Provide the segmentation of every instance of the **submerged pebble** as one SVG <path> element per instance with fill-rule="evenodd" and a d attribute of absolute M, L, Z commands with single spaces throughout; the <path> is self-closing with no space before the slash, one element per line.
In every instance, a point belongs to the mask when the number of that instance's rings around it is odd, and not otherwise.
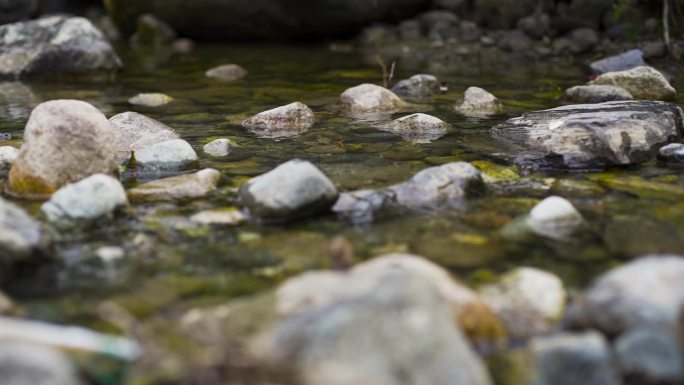
<path fill-rule="evenodd" d="M 175 99 L 165 94 L 159 93 L 142 93 L 128 99 L 128 103 L 132 105 L 142 106 L 149 107 L 158 107 L 166 105 L 170 103 Z"/>
<path fill-rule="evenodd" d="M 445 135 L 449 129 L 449 125 L 445 122 L 433 116 L 421 113 L 417 113 L 403 117 L 387 123 L 378 125 L 379 129 L 397 134 L 406 140 L 422 143 L 429 142 Z"/>
<path fill-rule="evenodd" d="M 248 72 L 242 67 L 236 64 L 227 64 L 215 67 L 206 71 L 206 76 L 210 78 L 221 79 L 219 80 L 230 81 L 238 80 L 246 76 L 247 76 Z"/>
<path fill-rule="evenodd" d="M 214 169 L 204 169 L 194 173 L 166 178 L 150 182 L 144 183 L 128 191 L 129 198 L 134 201 L 174 201 L 186 199 L 194 199 L 206 197 L 215 192 L 218 186 L 221 176 L 220 172 Z"/>

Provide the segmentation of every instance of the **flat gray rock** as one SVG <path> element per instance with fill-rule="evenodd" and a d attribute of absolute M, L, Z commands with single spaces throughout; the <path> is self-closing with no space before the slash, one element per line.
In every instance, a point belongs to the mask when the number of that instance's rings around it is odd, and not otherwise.
<path fill-rule="evenodd" d="M 653 158 L 660 147 L 682 136 L 682 110 L 674 104 L 654 101 L 617 101 L 595 104 L 572 105 L 546 110 L 526 113 L 520 117 L 511 119 L 492 128 L 491 135 L 514 149 L 517 157 L 513 160 L 518 163 L 531 164 L 537 167 L 581 169 L 598 169 L 606 166 L 638 164 Z"/>

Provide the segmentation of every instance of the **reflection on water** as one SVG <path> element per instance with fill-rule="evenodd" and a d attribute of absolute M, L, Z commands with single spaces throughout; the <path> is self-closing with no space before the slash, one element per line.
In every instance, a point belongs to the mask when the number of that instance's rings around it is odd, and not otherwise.
<path fill-rule="evenodd" d="M 585 281 L 620 259 L 653 252 L 684 252 L 683 170 L 653 162 L 640 167 L 589 174 L 541 173 L 521 176 L 503 160 L 516 155 L 490 138 L 487 130 L 507 116 L 488 119 L 464 118 L 451 109 L 467 86 L 481 86 L 504 100 L 510 117 L 525 111 L 557 106 L 560 90 L 585 81 L 584 67 L 558 59 L 547 62 L 514 62 L 458 57 L 437 61 L 415 59 L 398 61 L 398 79 L 417 73 L 434 73 L 451 89 L 424 108 L 452 126 L 446 136 L 429 143 L 408 143 L 396 135 L 373 128 L 378 122 L 354 121 L 336 113 L 336 99 L 346 88 L 366 82 L 380 83 L 382 75 L 374 60 L 354 53 L 335 53 L 321 47 L 201 46 L 194 54 L 151 60 L 121 47 L 126 67 L 116 80 L 107 84 L 66 82 L 0 83 L 0 131 L 19 138 L 32 107 L 44 100 L 75 97 L 92 103 L 109 116 L 132 109 L 172 126 L 201 153 L 202 146 L 215 138 L 228 137 L 238 146 L 227 158 L 203 158 L 201 167 L 214 167 L 225 175 L 220 193 L 210 199 L 179 204 L 140 204 L 114 223 L 105 223 L 86 234 L 69 234 L 58 241 L 56 251 L 62 263 L 15 272 L 9 291 L 24 300 L 34 317 L 87 324 L 97 319 L 92 303 L 111 298 L 141 317 L 159 310 L 224 301 L 230 297 L 262 290 L 302 269 L 329 265 L 325 249 L 334 235 L 343 235 L 353 244 L 358 259 L 389 252 L 413 252 L 429 257 L 469 280 L 483 280 L 512 266 L 531 265 L 555 271 L 572 285 Z M 244 225 L 239 227 L 211 228 L 191 222 L 190 216 L 202 210 L 236 205 L 236 188 L 244 181 L 294 157 L 313 161 L 343 190 L 380 187 L 403 181 L 426 167 L 462 160 L 473 161 L 490 170 L 495 185 L 463 208 L 399 216 L 358 229 L 331 216 L 307 219 L 287 226 Z M 513 218 L 525 213 L 543 197 L 553 194 L 569 197 L 592 224 L 593 236 L 570 245 L 538 240 L 523 244 L 503 241 L 496 231 Z M 277 140 L 257 137 L 239 125 L 242 120 L 259 112 L 296 101 L 304 102 L 316 112 L 316 126 L 296 137 Z M 247 77 L 232 83 L 205 78 L 205 70 L 225 63 L 238 63 L 250 71 Z M 131 107 L 126 99 L 141 92 L 164 92 L 175 100 L 160 108 Z M 127 296 L 145 287 L 161 287 L 165 294 L 142 304 Z M 115 261 L 98 258 L 102 247 L 122 247 L 125 256 Z M 128 186 L 136 183 L 134 175 L 123 175 Z M 36 214 L 37 204 L 21 203 Z"/>

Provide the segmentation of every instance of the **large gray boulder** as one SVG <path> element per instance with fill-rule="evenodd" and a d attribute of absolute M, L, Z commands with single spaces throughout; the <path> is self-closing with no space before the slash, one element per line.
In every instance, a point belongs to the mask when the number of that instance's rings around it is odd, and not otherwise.
<path fill-rule="evenodd" d="M 10 170 L 8 188 L 12 195 L 46 197 L 63 186 L 97 173 L 113 174 L 119 171 L 116 159 L 116 141 L 114 131 L 110 123 L 102 113 L 90 104 L 75 100 L 55 100 L 41 104 L 33 110 L 26 126 L 20 151 Z"/>
<path fill-rule="evenodd" d="M 4 25 L 0 26 L 0 79 L 12 79 L 38 75 L 55 77 L 63 75 L 111 74 L 122 66 L 121 61 L 104 35 L 87 19 L 79 17 L 53 16 L 36 20 Z"/>
<path fill-rule="evenodd" d="M 250 39 L 273 40 L 350 36 L 357 32 L 364 26 L 377 21 L 397 21 L 413 15 L 430 4 L 430 0 L 325 0 L 304 2 L 287 0 L 195 0 L 190 8 L 184 0 L 150 1 L 126 0 L 110 0 L 105 3 L 112 17 L 126 33 L 131 33 L 135 27 L 137 16 L 146 13 L 153 14 L 168 23 L 181 35 L 199 39 L 222 40 L 239 40 Z"/>
<path fill-rule="evenodd" d="M 684 304 L 684 257 L 674 256 L 649 256 L 634 261 L 610 271 L 597 279 L 594 283 L 571 308 L 568 314 L 568 322 L 574 326 L 596 328 L 609 335 L 615 336 L 634 329 L 645 327 L 666 330 L 675 333 Z"/>
<path fill-rule="evenodd" d="M 343 193 L 333 208 L 334 212 L 341 216 L 356 222 L 369 222 L 374 220 L 376 216 L 394 211 L 434 209 L 443 206 L 458 206 L 471 194 L 484 186 L 480 171 L 469 163 L 461 162 L 456 162 L 440 166 L 428 168 L 420 172 L 407 181 L 380 190 L 362 190 Z"/>
<path fill-rule="evenodd" d="M 172 128 L 171 128 L 160 122 L 138 113 L 134 112 L 125 112 L 116 115 L 109 119 L 112 125 L 116 139 L 116 149 L 119 162 L 125 162 L 129 160 L 132 153 L 150 145 L 181 138 Z"/>
<path fill-rule="evenodd" d="M 127 205 L 128 201 L 125 191 L 119 180 L 105 174 L 96 174 L 78 182 L 63 187 L 54 194 L 49 201 L 42 205 L 41 212 L 48 222 L 59 228 L 65 229 L 80 226 L 86 226 L 104 218 L 111 217 L 116 210 Z"/>
<path fill-rule="evenodd" d="M 240 198 L 254 216 L 267 221 L 286 221 L 324 212 L 330 208 L 338 197 L 337 189 L 330 179 L 315 166 L 307 161 L 293 160 L 280 165 L 267 173 L 251 179 L 240 188 Z"/>
<path fill-rule="evenodd" d="M 43 232 L 40 224 L 31 217 L 20 207 L 0 197 L 0 263 L 10 263 L 23 260 L 30 257 L 40 251 L 44 244 Z"/>
<path fill-rule="evenodd" d="M 454 325 L 453 314 L 445 309 L 444 301 L 431 282 L 420 276 L 407 271 L 388 269 L 371 291 L 339 300 L 321 308 L 313 309 L 285 320 L 276 330 L 271 355 L 277 362 L 296 369 L 304 385 L 353 385 L 364 383 L 395 385 L 443 384 L 488 385 L 491 381 L 481 360 L 471 349 L 462 332 Z"/>
<path fill-rule="evenodd" d="M 491 132 L 492 136 L 520 150 L 525 156 L 516 159 L 522 162 L 533 162 L 543 166 L 577 169 L 592 169 L 613 165 L 623 165 L 636 164 L 652 159 L 660 147 L 682 136 L 682 111 L 678 106 L 668 103 L 652 101 L 618 101 L 595 104 L 571 105 L 547 110 L 531 112 L 509 120 L 492 128 Z"/>

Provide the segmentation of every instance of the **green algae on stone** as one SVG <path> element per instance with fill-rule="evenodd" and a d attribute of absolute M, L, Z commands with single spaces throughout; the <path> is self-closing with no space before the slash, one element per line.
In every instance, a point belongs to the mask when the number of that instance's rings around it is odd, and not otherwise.
<path fill-rule="evenodd" d="M 470 163 L 482 172 L 484 181 L 488 183 L 499 181 L 512 181 L 520 179 L 520 175 L 515 166 L 508 167 L 502 166 L 486 161 L 473 161 Z"/>
<path fill-rule="evenodd" d="M 590 178 L 598 181 L 601 186 L 615 190 L 624 192 L 635 195 L 641 198 L 648 198 L 672 201 L 679 201 L 684 199 L 684 187 L 674 185 L 660 182 L 651 181 L 640 177 L 621 174 L 621 173 L 609 172 L 590 176 Z"/>

